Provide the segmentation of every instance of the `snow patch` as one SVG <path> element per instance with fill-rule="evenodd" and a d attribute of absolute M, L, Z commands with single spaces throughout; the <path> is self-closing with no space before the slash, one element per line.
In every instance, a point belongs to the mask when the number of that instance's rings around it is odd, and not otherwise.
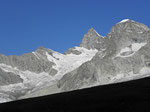
<path fill-rule="evenodd" d="M 6 72 L 11 72 L 20 76 L 20 78 L 22 78 L 25 82 L 27 79 L 22 73 L 22 72 L 15 67 L 12 67 L 12 66 L 1 63 L 0 66 L 1 69 Z"/>
<path fill-rule="evenodd" d="M 47 53 L 49 52 L 46 52 L 47 59 L 51 62 L 55 63 L 56 65 L 57 61 L 56 58 L 55 58 L 52 56 Z"/>
<path fill-rule="evenodd" d="M 53 79 L 52 76 L 51 77 L 48 73 L 44 72 L 40 73 L 36 73 L 29 71 L 22 71 L 15 67 L 12 67 L 8 65 L 4 64 L 0 64 L 0 68 L 4 71 L 7 72 L 11 72 L 20 76 L 20 78 L 22 78 L 24 83 L 27 82 L 34 82 L 35 83 L 41 81 L 39 82 L 44 81 L 47 79 L 50 80 L 51 79 L 52 80 Z"/>
<path fill-rule="evenodd" d="M 31 52 L 38 58 L 36 59 L 40 59 L 38 55 L 37 56 L 36 52 Z"/>
<path fill-rule="evenodd" d="M 129 19 L 125 19 L 121 21 L 118 23 L 123 23 L 129 21 Z"/>
<path fill-rule="evenodd" d="M 140 49 L 148 43 L 134 43 L 130 45 L 132 46 L 130 47 L 126 47 L 122 49 L 121 50 L 117 55 L 116 57 L 129 57 L 133 55 L 134 55 L 134 53 L 138 51 Z M 127 53 L 129 54 L 127 55 L 121 55 L 124 53 L 128 54 Z"/>
<path fill-rule="evenodd" d="M 147 44 L 148 43 L 133 43 L 132 45 L 132 49 L 133 51 L 137 51 L 141 48 Z"/>
<path fill-rule="evenodd" d="M 146 67 L 143 67 L 140 72 L 140 74 L 145 74 L 150 73 L 150 68 Z"/>
<path fill-rule="evenodd" d="M 121 49 L 120 53 L 128 52 L 132 50 L 130 49 L 132 48 L 126 47 L 122 49 Z"/>
<path fill-rule="evenodd" d="M 121 50 L 116 56 L 117 57 L 123 57 L 123 58 L 132 56 L 133 54 L 134 56 L 134 52 L 131 51 L 133 50 L 129 47 L 126 47 L 122 49 Z M 126 52 L 127 55 L 125 55 Z M 123 54 L 124 52 L 124 56 Z"/>

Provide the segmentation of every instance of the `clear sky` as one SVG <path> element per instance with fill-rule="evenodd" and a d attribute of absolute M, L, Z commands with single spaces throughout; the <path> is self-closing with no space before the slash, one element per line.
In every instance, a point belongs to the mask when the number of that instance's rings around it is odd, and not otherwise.
<path fill-rule="evenodd" d="M 38 46 L 42 46 L 63 53 L 69 48 L 79 45 L 82 39 L 84 34 L 92 27 L 101 35 L 105 36 L 109 32 L 111 27 L 115 24 L 123 19 L 128 18 L 145 24 L 150 27 L 150 0 L 0 0 L 0 54 L 11 55 L 17 54 L 18 55 L 36 50 Z"/>

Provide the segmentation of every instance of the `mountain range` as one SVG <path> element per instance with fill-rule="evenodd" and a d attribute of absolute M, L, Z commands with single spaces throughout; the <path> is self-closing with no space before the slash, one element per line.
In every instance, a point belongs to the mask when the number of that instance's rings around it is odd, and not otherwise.
<path fill-rule="evenodd" d="M 150 76 L 150 29 L 145 25 L 141 23 L 132 20 L 126 19 L 118 23 L 113 26 L 110 31 L 106 36 L 101 36 L 92 28 L 85 34 L 80 45 L 69 49 L 63 54 L 44 47 L 39 47 L 36 51 L 19 56 L 15 55 L 8 56 L 0 55 L 0 103 L 18 100 L 28 98 L 41 96 L 58 93 L 71 91 L 79 89 L 88 88 L 95 86 L 111 84 L 129 81 L 130 80 L 134 80 Z"/>

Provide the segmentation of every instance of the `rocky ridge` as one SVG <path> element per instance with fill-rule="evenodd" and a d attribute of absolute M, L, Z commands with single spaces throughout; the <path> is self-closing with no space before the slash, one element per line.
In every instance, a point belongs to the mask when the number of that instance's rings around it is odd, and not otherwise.
<path fill-rule="evenodd" d="M 75 69 L 85 62 L 92 59 L 92 58 L 98 50 L 90 50 L 80 47 L 74 47 L 74 50 L 80 52 L 80 54 L 74 54 L 74 52 L 70 52 L 69 54 L 62 54 L 43 47 L 39 47 L 36 51 L 18 56 L 15 55 L 11 56 L 0 55 L 0 94 L 1 94 L 0 98 L 0 102 L 4 102 L 18 99 L 19 97 L 28 93 L 32 93 L 36 91 L 38 91 L 44 88 L 48 88 L 52 85 L 56 84 L 58 80 L 60 80 L 63 75 Z"/>
<path fill-rule="evenodd" d="M 98 49 L 98 53 L 94 56 L 92 60 L 84 63 L 78 68 L 71 72 L 70 72 L 63 76 L 63 77 L 58 83 L 58 87 L 61 88 L 61 91 L 69 91 L 97 85 L 101 85 L 106 84 L 119 82 L 122 78 L 124 81 L 133 79 L 142 74 L 142 75 L 146 74 L 150 72 L 150 57 L 150 42 L 149 44 L 150 36 L 150 29 L 146 26 L 143 24 L 136 22 L 132 20 L 124 20 L 120 22 L 113 26 L 109 34 L 102 38 L 99 38 L 99 37 L 93 29 L 89 30 L 89 31 L 84 37 L 82 41 L 81 46 L 86 48 L 89 49 Z M 90 44 L 86 39 L 92 36 L 90 36 L 90 35 L 91 33 L 94 39 Z M 94 42 L 94 46 L 90 45 Z"/>

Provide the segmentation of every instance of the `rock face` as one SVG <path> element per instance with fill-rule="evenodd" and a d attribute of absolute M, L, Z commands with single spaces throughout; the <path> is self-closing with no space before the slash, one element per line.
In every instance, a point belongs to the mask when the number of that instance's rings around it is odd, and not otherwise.
<path fill-rule="evenodd" d="M 96 35 L 95 31 L 92 29 L 85 35 L 81 44 L 81 46 L 86 48 L 89 49 L 94 49 L 94 48 L 99 50 L 97 54 L 94 56 L 92 60 L 85 63 L 75 70 L 64 75 L 62 79 L 58 82 L 58 87 L 63 91 L 67 91 L 84 88 L 85 87 L 89 87 L 95 85 L 99 85 L 112 83 L 119 82 L 120 79 L 129 80 L 131 76 L 133 78 L 141 74 L 145 74 L 149 72 L 150 72 L 150 41 L 149 43 L 150 37 L 150 29 L 146 26 L 140 23 L 130 20 L 124 20 L 112 27 L 111 31 L 106 37 L 102 38 L 100 36 Z M 88 41 L 88 38 L 91 39 L 91 42 Z"/>
<path fill-rule="evenodd" d="M 5 85 L 12 84 L 19 83 L 23 82 L 23 79 L 22 79 L 17 75 L 13 73 L 9 72 L 8 73 L 4 72 L 1 68 L 0 70 L 0 85 Z"/>
<path fill-rule="evenodd" d="M 0 55 L 0 63 L 12 66 L 12 67 L 16 67 L 20 70 L 24 71 L 28 70 L 32 72 L 40 73 L 42 72 L 46 72 L 50 71 L 50 69 L 54 63 L 47 60 L 47 58 L 45 54 L 46 50 L 49 54 L 53 51 L 51 51 L 45 48 L 40 48 L 42 47 L 38 48 L 34 53 L 28 53 L 21 56 L 11 55 L 13 56 L 8 56 Z"/>

